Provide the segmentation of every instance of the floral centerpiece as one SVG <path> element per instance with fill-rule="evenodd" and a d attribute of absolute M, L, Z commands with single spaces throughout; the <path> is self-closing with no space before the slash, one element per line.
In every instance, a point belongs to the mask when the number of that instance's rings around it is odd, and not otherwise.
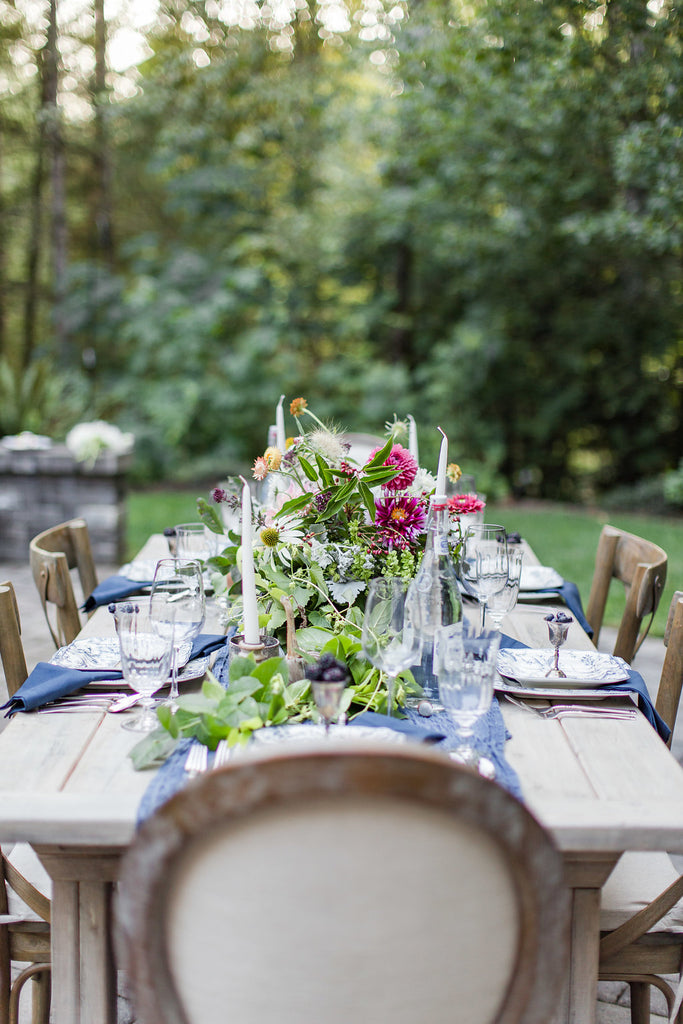
<path fill-rule="evenodd" d="M 364 657 L 360 640 L 368 582 L 375 577 L 402 577 L 409 581 L 416 575 L 425 546 L 429 504 L 438 483 L 403 444 L 409 425 L 396 419 L 386 425 L 386 439 L 363 461 L 355 460 L 342 431 L 322 423 L 301 397 L 289 405 L 298 427 L 298 436 L 268 449 L 254 461 L 253 476 L 266 494 L 262 502 L 254 502 L 255 526 L 254 560 L 260 632 L 277 636 L 287 648 L 287 656 L 256 664 L 253 656 L 233 658 L 230 665 L 230 685 L 227 692 L 210 674 L 200 693 L 180 697 L 175 710 L 163 706 L 157 711 L 162 728 L 139 743 L 130 754 L 137 768 L 163 760 L 182 737 L 193 736 L 213 749 L 223 737 L 231 744 L 247 741 L 254 729 L 318 717 L 308 680 L 292 670 L 302 658 L 309 666 L 327 655 L 346 663 L 350 677 L 340 708 L 351 715 L 366 710 L 386 711 L 387 693 L 382 673 Z M 229 595 L 232 622 L 239 627 L 243 616 L 241 589 L 241 534 L 228 529 L 228 543 L 220 555 L 209 559 L 215 592 Z M 217 534 L 224 536 L 223 509 L 231 521 L 240 508 L 240 499 L 234 488 L 216 487 L 211 500 L 197 499 L 201 519 Z M 455 558 L 461 541 L 461 516 L 482 510 L 484 504 L 472 494 L 449 499 L 451 522 L 450 544 Z M 409 669 L 398 675 L 394 695 L 397 704 L 417 685 Z M 461 472 L 455 463 L 443 467 L 442 478 L 457 482 Z"/>
<path fill-rule="evenodd" d="M 351 447 L 339 429 L 322 423 L 303 398 L 296 398 L 289 407 L 298 427 L 298 435 L 288 440 L 283 451 L 273 445 L 255 460 L 252 473 L 267 495 L 256 512 L 255 560 L 261 630 L 284 639 L 286 611 L 281 599 L 289 598 L 295 615 L 297 648 L 306 660 L 326 651 L 346 661 L 355 681 L 347 700 L 358 707 L 383 708 L 386 697 L 380 675 L 361 655 L 360 638 L 368 582 L 374 577 L 400 577 L 409 581 L 416 575 L 424 549 L 430 501 L 437 482 L 402 443 L 408 437 L 408 423 L 395 419 L 386 425 L 385 440 L 360 464 L 352 456 Z M 229 533 L 230 545 L 210 564 L 223 577 L 215 582 L 231 591 L 233 620 L 237 626 L 241 618 L 239 534 Z M 224 531 L 220 505 L 235 509 L 240 499 L 219 486 L 213 491 L 211 503 L 199 498 L 198 507 L 203 520 L 218 534 Z M 461 516 L 483 509 L 483 502 L 474 495 L 459 495 L 448 500 L 452 520 L 451 545 L 455 557 L 461 540 Z M 414 685 L 410 671 L 400 677 L 397 697 L 404 695 L 401 687 Z M 445 470 L 450 481 L 457 482 L 461 469 L 453 462 Z"/>

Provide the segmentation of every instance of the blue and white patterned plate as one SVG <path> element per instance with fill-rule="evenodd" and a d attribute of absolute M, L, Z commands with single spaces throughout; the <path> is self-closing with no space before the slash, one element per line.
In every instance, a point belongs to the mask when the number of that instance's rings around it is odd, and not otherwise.
<path fill-rule="evenodd" d="M 571 688 L 591 687 L 622 682 L 628 679 L 628 668 L 624 661 L 606 653 L 565 649 L 560 649 L 559 666 L 566 673 L 566 678 L 562 678 L 552 673 L 547 675 L 554 658 L 554 650 L 550 647 L 539 649 L 508 649 L 498 652 L 497 669 L 501 675 L 527 685 L 536 685 L 544 687 Z"/>

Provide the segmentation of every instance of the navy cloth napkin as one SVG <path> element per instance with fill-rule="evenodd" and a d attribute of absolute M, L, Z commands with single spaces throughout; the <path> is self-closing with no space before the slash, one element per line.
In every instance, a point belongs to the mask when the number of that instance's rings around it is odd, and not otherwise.
<path fill-rule="evenodd" d="M 18 711 L 27 711 L 40 707 L 49 702 L 77 691 L 91 681 L 110 680 L 122 680 L 122 672 L 115 670 L 85 670 L 59 666 L 46 662 L 39 662 L 13 696 L 0 709 L 6 711 L 6 718 Z"/>
<path fill-rule="evenodd" d="M 36 666 L 26 680 L 10 699 L 0 709 L 6 710 L 6 718 L 18 711 L 29 711 L 76 691 L 91 681 L 112 680 L 122 680 L 122 672 L 118 670 L 76 669 L 40 662 Z M 230 636 L 214 634 L 201 634 L 194 640 L 189 660 L 225 648 Z"/>
<path fill-rule="evenodd" d="M 570 610 L 578 622 L 589 637 L 593 638 L 593 630 L 586 620 L 578 587 L 575 583 L 564 580 L 561 586 L 534 590 L 534 594 L 541 596 L 546 595 L 549 597 L 559 594 L 565 604 Z"/>
<path fill-rule="evenodd" d="M 140 592 L 144 587 L 152 585 L 153 580 L 145 581 L 134 580 L 122 575 L 112 575 L 100 583 L 82 605 L 82 610 L 88 613 L 100 606 L 109 604 L 111 602 L 131 596 Z"/>
<path fill-rule="evenodd" d="M 628 668 L 628 680 L 618 683 L 610 683 L 602 685 L 596 682 L 595 689 L 603 689 L 608 692 L 633 692 L 637 694 L 638 700 L 638 707 L 662 739 L 667 742 L 672 732 L 657 712 L 651 699 L 645 682 L 642 676 L 635 670 Z M 501 638 L 500 648 L 525 648 L 529 646 L 503 634 Z"/>
<path fill-rule="evenodd" d="M 188 660 L 190 661 L 200 656 L 204 656 L 219 651 L 227 645 L 230 639 L 235 632 L 234 627 L 226 634 L 200 634 L 193 640 L 190 656 Z"/>

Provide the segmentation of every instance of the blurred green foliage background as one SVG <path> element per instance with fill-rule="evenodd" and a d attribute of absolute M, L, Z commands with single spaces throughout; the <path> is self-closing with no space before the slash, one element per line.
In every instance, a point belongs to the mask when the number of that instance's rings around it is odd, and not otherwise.
<path fill-rule="evenodd" d="M 84 2 L 80 21 L 58 22 L 56 0 L 24 6 L 0 0 L 0 90 L 3 145 L 0 172 L 0 434 L 30 429 L 60 436 L 78 419 L 105 418 L 136 434 L 135 481 L 190 480 L 241 471 L 262 451 L 279 394 L 306 396 L 316 413 L 354 430 L 379 431 L 392 414 L 416 416 L 424 463 L 436 464 L 439 423 L 451 438 L 451 456 L 492 495 L 526 495 L 581 502 L 676 473 L 683 453 L 680 417 L 683 382 L 683 108 L 681 0 L 472 0 L 308 2 L 233 7 L 210 0 L 163 0 L 146 34 L 147 58 L 132 69 L 98 78 L 98 0 Z M 49 99 L 50 68 L 57 69 L 54 103 Z"/>

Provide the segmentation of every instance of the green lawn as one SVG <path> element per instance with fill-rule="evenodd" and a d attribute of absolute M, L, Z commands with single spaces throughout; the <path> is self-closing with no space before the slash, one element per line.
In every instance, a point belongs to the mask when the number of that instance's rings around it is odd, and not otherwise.
<path fill-rule="evenodd" d="M 646 538 L 660 545 L 668 554 L 667 583 L 651 631 L 652 635 L 663 636 L 670 602 L 675 590 L 683 590 L 683 518 L 673 519 L 639 515 L 593 512 L 570 507 L 550 505 L 526 506 L 491 506 L 487 511 L 487 520 L 502 524 L 506 529 L 519 531 L 534 549 L 542 564 L 552 565 L 567 579 L 577 583 L 585 606 L 587 602 L 593 573 L 596 547 L 602 526 L 606 523 Z M 604 621 L 604 625 L 617 626 L 620 620 L 624 604 L 623 589 L 615 582 L 611 589 Z"/>
<path fill-rule="evenodd" d="M 509 530 L 517 530 L 528 540 L 543 564 L 554 566 L 565 578 L 577 584 L 586 606 L 593 572 L 596 546 L 602 525 L 606 522 L 654 541 L 667 552 L 669 559 L 667 583 L 652 629 L 654 635 L 663 636 L 669 606 L 674 590 L 683 588 L 683 519 L 666 519 L 648 516 L 609 514 L 582 510 L 572 506 L 511 504 L 503 506 L 488 506 L 486 521 L 499 523 Z M 205 491 L 160 490 L 130 493 L 127 504 L 127 551 L 130 558 L 141 547 L 149 534 L 184 521 L 197 521 L 196 498 Z M 606 610 L 605 625 L 618 625 L 623 607 L 623 597 L 615 583 Z"/>

